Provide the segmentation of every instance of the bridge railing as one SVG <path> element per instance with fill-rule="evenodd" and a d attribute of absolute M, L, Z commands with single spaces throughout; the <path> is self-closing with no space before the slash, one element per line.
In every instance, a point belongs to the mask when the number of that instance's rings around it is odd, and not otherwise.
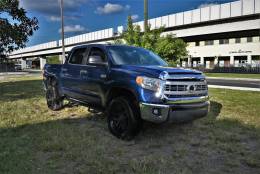
<path fill-rule="evenodd" d="M 101 30 L 93 32 L 83 34 L 71 37 L 65 39 L 65 45 L 71 45 L 75 44 L 88 42 L 93 41 L 100 40 L 104 39 L 111 38 L 114 36 L 114 30 L 113 28 L 109 28 L 107 29 Z M 59 46 L 62 46 L 62 42 L 63 41 L 59 40 Z"/>
<path fill-rule="evenodd" d="M 11 54 L 18 54 L 26 52 L 31 52 L 39 50 L 49 49 L 50 48 L 54 48 L 58 46 L 58 45 L 57 41 L 54 41 L 46 43 L 36 45 L 34 46 L 28 47 L 18 50 L 15 51 Z"/>

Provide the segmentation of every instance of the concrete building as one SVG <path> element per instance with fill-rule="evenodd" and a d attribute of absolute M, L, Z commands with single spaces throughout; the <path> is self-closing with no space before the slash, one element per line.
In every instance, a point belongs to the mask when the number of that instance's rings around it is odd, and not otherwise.
<path fill-rule="evenodd" d="M 158 28 L 164 26 L 166 31 L 162 34 L 172 34 L 179 38 L 181 38 L 188 43 L 188 57 L 182 59 L 181 66 L 190 67 L 195 67 L 202 66 L 206 68 L 212 68 L 215 66 L 232 66 L 236 67 L 243 66 L 260 66 L 260 0 L 241 0 L 228 3 L 214 5 L 183 12 L 168 15 L 155 18 L 149 20 L 152 29 Z M 124 31 L 125 26 L 119 26 L 115 29 L 111 28 L 84 34 L 68 38 L 65 38 L 66 52 L 70 51 L 74 46 L 89 43 L 99 43 L 108 42 L 112 40 Z M 9 57 L 12 58 L 21 58 L 24 60 L 33 57 L 40 57 L 40 67 L 43 67 L 44 59 L 50 55 L 61 55 L 61 41 L 52 41 L 54 42 L 45 43 L 13 52 Z M 133 24 L 140 25 L 142 32 L 143 30 L 143 21 L 140 21 Z"/>

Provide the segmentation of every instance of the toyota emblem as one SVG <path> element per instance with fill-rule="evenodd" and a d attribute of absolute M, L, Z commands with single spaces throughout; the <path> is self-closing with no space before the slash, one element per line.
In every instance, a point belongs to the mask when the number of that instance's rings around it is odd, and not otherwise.
<path fill-rule="evenodd" d="M 195 86 L 194 85 L 190 85 L 189 88 L 189 92 L 194 92 L 195 90 Z"/>

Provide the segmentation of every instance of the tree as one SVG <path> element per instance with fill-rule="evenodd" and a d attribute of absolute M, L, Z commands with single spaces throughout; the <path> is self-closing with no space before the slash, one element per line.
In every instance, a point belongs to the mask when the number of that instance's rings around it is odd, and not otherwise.
<path fill-rule="evenodd" d="M 179 39 L 175 37 L 172 35 L 169 34 L 165 36 L 159 38 L 155 46 L 155 52 L 162 57 L 172 65 L 181 63 L 180 62 L 180 59 L 186 56 L 187 56 L 187 49 L 186 51 L 187 44 L 181 39 Z"/>
<path fill-rule="evenodd" d="M 23 8 L 19 7 L 19 0 L 0 0 L 0 51 L 0 55 L 5 54 L 11 52 L 20 48 L 24 48 L 26 43 L 28 40 L 29 36 L 32 36 L 34 32 L 35 31 L 39 28 L 38 25 L 38 21 L 35 17 L 31 18 L 30 19 L 27 15 L 26 17 L 26 12 Z"/>
<path fill-rule="evenodd" d="M 128 18 L 128 22 L 126 31 L 122 33 L 122 38 L 125 42 L 126 44 L 136 46 L 142 47 L 150 50 L 156 53 L 167 61 L 170 65 L 174 65 L 180 62 L 180 59 L 186 56 L 187 56 L 187 49 L 186 51 L 187 44 L 181 39 L 179 39 L 170 34 L 163 36 L 162 33 L 164 31 L 164 27 L 152 30 L 150 24 L 147 28 L 146 32 L 142 33 L 140 27 L 141 26 L 135 25 L 134 26 L 130 15 Z"/>
<path fill-rule="evenodd" d="M 141 37 L 140 39 L 141 31 L 140 26 L 136 25 L 133 25 L 133 22 L 131 16 L 128 16 L 127 29 L 123 34 L 123 38 L 128 45 L 139 46 L 141 46 Z"/>

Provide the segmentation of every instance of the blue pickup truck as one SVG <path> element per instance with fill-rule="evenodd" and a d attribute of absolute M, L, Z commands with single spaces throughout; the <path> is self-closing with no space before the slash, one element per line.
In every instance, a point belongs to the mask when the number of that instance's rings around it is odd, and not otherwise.
<path fill-rule="evenodd" d="M 72 49 L 64 64 L 60 65 L 55 65 L 45 64 L 43 76 L 46 93 L 47 106 L 52 110 L 59 110 L 64 108 L 64 100 L 68 101 L 73 104 L 86 106 L 90 108 L 94 111 L 101 111 L 106 113 L 110 132 L 117 137 L 126 140 L 132 139 L 141 130 L 143 121 L 148 121 L 156 123 L 163 123 L 167 122 L 174 123 L 178 123 L 189 122 L 207 115 L 209 106 L 207 83 L 203 74 L 198 71 L 180 68 L 171 68 L 159 56 L 148 50 L 137 47 L 122 45 L 96 44 L 88 44 L 90 45 L 79 46 Z"/>

